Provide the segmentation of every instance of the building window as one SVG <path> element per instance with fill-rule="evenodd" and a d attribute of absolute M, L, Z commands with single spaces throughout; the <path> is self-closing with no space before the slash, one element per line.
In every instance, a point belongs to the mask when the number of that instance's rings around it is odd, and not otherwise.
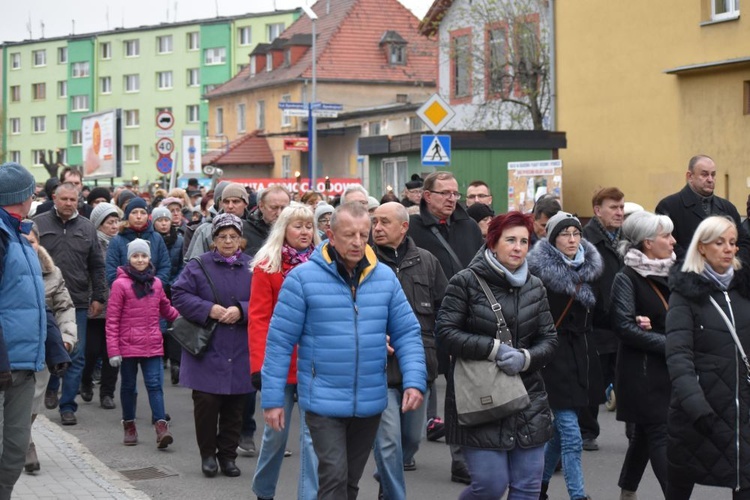
<path fill-rule="evenodd" d="M 286 114 L 282 111 L 281 126 L 284 127 L 288 127 L 292 125 L 292 121 L 290 116 Z M 292 97 L 288 94 L 286 94 L 281 97 L 281 101 L 284 102 L 290 102 Z"/>
<path fill-rule="evenodd" d="M 219 47 L 217 48 L 212 48 L 204 50 L 204 61 L 206 65 L 211 65 L 224 64 L 226 60 L 226 47 Z"/>
<path fill-rule="evenodd" d="M 32 117 L 32 131 L 35 133 L 41 133 L 46 132 L 46 116 L 38 116 L 36 117 Z"/>
<path fill-rule="evenodd" d="M 290 155 L 283 155 L 282 158 L 282 163 L 281 174 L 282 178 L 289 178 L 291 175 L 291 159 Z"/>
<path fill-rule="evenodd" d="M 224 133 L 223 110 L 224 109 L 220 107 L 216 109 L 216 135 L 223 135 Z"/>
<path fill-rule="evenodd" d="M 72 96 L 72 101 L 71 110 L 75 112 L 82 111 L 89 111 L 89 95 L 78 95 L 76 96 Z"/>
<path fill-rule="evenodd" d="M 204 94 L 207 94 L 214 90 L 218 85 L 216 84 L 209 84 L 204 86 Z"/>
<path fill-rule="evenodd" d="M 717 20 L 735 19 L 739 17 L 740 13 L 739 6 L 740 0 L 710 0 L 712 11 L 712 20 L 719 21 Z"/>
<path fill-rule="evenodd" d="M 71 145 L 74 146 L 80 146 L 82 143 L 82 131 L 80 130 L 72 130 L 71 133 Z"/>
<path fill-rule="evenodd" d="M 67 115 L 65 114 L 59 114 L 61 115 L 57 115 L 57 128 L 59 132 L 62 132 L 67 131 L 68 126 L 67 123 Z"/>
<path fill-rule="evenodd" d="M 21 68 L 21 54 L 19 53 L 12 53 L 11 55 L 10 53 L 11 65 L 11 69 L 15 70 Z"/>
<path fill-rule="evenodd" d="M 32 162 L 34 166 L 42 166 L 45 158 L 45 153 L 43 149 L 36 149 L 32 150 Z"/>
<path fill-rule="evenodd" d="M 10 151 L 10 161 L 13 162 L 21 164 L 21 155 L 20 151 Z"/>
<path fill-rule="evenodd" d="M 111 42 L 104 42 L 100 44 L 100 58 L 103 60 L 108 60 L 112 58 L 112 46 Z"/>
<path fill-rule="evenodd" d="M 272 24 L 266 24 L 267 41 L 270 42 L 279 37 L 285 28 L 285 23 L 274 23 Z"/>
<path fill-rule="evenodd" d="M 32 51 L 32 58 L 34 67 L 46 66 L 46 50 L 42 49 L 43 50 L 38 50 Z"/>
<path fill-rule="evenodd" d="M 139 162 L 139 145 L 124 145 L 125 157 L 125 162 L 130 163 Z"/>
<path fill-rule="evenodd" d="M 132 128 L 139 126 L 139 110 L 125 110 L 125 127 Z"/>
<path fill-rule="evenodd" d="M 269 53 L 266 58 L 266 71 L 268 72 L 272 71 L 273 67 L 273 59 L 272 54 Z"/>
<path fill-rule="evenodd" d="M 100 83 L 100 93 L 103 94 L 111 94 L 112 90 L 111 79 L 112 78 L 108 76 L 106 77 L 102 77 L 99 79 Z"/>
<path fill-rule="evenodd" d="M 60 159 L 63 164 L 67 164 L 68 163 L 67 158 L 67 149 L 65 148 L 59 148 L 59 155 Z"/>
<path fill-rule="evenodd" d="M 12 135 L 16 135 L 21 133 L 21 123 L 20 118 L 12 118 L 8 121 L 10 122 L 10 131 Z"/>
<path fill-rule="evenodd" d="M 157 37 L 157 52 L 160 54 L 165 54 L 173 52 L 173 39 L 172 35 L 166 35 Z"/>
<path fill-rule="evenodd" d="M 200 85 L 199 70 L 198 68 L 192 68 L 187 70 L 187 83 L 189 87 L 197 87 Z"/>
<path fill-rule="evenodd" d="M 262 130 L 265 129 L 265 100 L 260 100 L 256 102 L 256 129 Z"/>
<path fill-rule="evenodd" d="M 368 123 L 369 136 L 377 136 L 381 135 L 381 122 L 379 121 L 373 121 Z"/>
<path fill-rule="evenodd" d="M 284 52 L 284 63 L 283 63 L 285 67 L 289 67 L 291 64 L 291 49 L 286 49 Z"/>
<path fill-rule="evenodd" d="M 199 114 L 199 105 L 187 105 L 187 123 L 197 123 L 200 121 Z"/>
<path fill-rule="evenodd" d="M 490 94 L 496 94 L 507 93 L 510 83 L 510 76 L 508 73 L 508 53 L 507 30 L 503 27 L 496 27 L 487 30 L 487 55 L 489 58 L 489 63 L 487 66 L 487 89 Z"/>
<path fill-rule="evenodd" d="M 238 74 L 248 66 L 248 64 L 238 64 L 237 67 L 237 74 Z"/>
<path fill-rule="evenodd" d="M 73 63 L 72 68 L 72 78 L 81 78 L 88 77 L 90 73 L 90 69 L 89 62 L 85 61 L 86 62 L 79 62 Z"/>
<path fill-rule="evenodd" d="M 199 50 L 199 42 L 200 38 L 199 36 L 199 32 L 188 32 L 187 35 L 187 48 L 191 51 L 195 50 Z"/>
<path fill-rule="evenodd" d="M 395 65 L 406 65 L 406 46 L 402 44 L 390 44 L 390 64 Z"/>
<path fill-rule="evenodd" d="M 247 26 L 248 27 L 242 27 L 237 29 L 238 37 L 238 44 L 242 46 L 246 46 L 251 44 L 251 27 Z"/>
<path fill-rule="evenodd" d="M 46 99 L 46 83 L 37 83 L 32 85 L 32 96 L 33 100 L 42 100 Z"/>
<path fill-rule="evenodd" d="M 451 97 L 456 98 L 468 97 L 470 93 L 471 61 L 471 51 L 470 34 L 453 37 L 451 41 L 451 64 L 452 68 L 451 89 Z"/>
<path fill-rule="evenodd" d="M 57 81 L 58 98 L 66 98 L 68 94 L 67 89 L 67 81 L 63 80 L 63 81 Z"/>
<path fill-rule="evenodd" d="M 246 104 L 238 104 L 237 107 L 237 131 L 240 133 L 244 133 L 246 130 Z"/>
<path fill-rule="evenodd" d="M 172 71 L 166 71 L 162 72 L 157 72 L 157 82 L 159 90 L 165 90 L 173 88 L 173 84 Z"/>
<path fill-rule="evenodd" d="M 66 47 L 59 47 L 57 50 L 57 60 L 58 64 L 66 64 L 68 61 L 68 48 Z"/>
<path fill-rule="evenodd" d="M 422 120 L 420 118 L 416 117 L 411 117 L 410 120 L 410 132 L 419 132 L 424 130 L 424 124 Z"/>
<path fill-rule="evenodd" d="M 139 56 L 140 52 L 139 39 L 129 40 L 124 41 L 124 51 L 126 57 L 135 57 Z"/>
<path fill-rule="evenodd" d="M 408 159 L 399 157 L 400 158 L 387 158 L 382 160 L 381 165 L 381 192 L 386 192 L 388 186 L 402 186 L 407 182 L 408 164 Z"/>
<path fill-rule="evenodd" d="M 140 89 L 140 80 L 138 74 L 133 74 L 129 75 L 124 75 L 124 82 L 125 92 L 138 92 Z"/>
<path fill-rule="evenodd" d="M 20 85 L 15 85 L 10 87 L 11 101 L 12 102 L 18 102 L 21 100 L 21 96 Z"/>

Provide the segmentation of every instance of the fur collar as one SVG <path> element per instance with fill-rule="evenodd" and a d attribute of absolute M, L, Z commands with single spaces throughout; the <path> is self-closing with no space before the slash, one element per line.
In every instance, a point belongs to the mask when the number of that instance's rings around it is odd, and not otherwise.
<path fill-rule="evenodd" d="M 40 245 L 38 247 L 38 256 L 43 275 L 44 274 L 48 274 L 54 271 L 55 267 L 54 261 L 45 248 Z"/>
<path fill-rule="evenodd" d="M 671 292 L 676 292 L 690 300 L 696 302 L 701 302 L 706 301 L 711 293 L 719 290 L 718 286 L 713 283 L 701 275 L 691 272 L 685 272 L 681 271 L 681 262 L 673 266 L 670 272 L 668 283 Z M 750 299 L 750 271 L 744 266 L 741 270 L 736 270 L 734 278 L 729 287 L 729 290 L 736 289 L 739 294 L 744 297 Z"/>
<path fill-rule="evenodd" d="M 577 271 L 565 263 L 564 258 L 547 239 L 542 239 L 537 242 L 527 257 L 530 272 L 541 279 L 545 287 L 553 292 L 569 296 L 573 295 L 579 282 L 583 282 L 576 296 L 576 300 L 587 307 L 594 307 L 596 300 L 595 294 L 591 284 L 603 273 L 603 264 L 601 256 L 593 245 L 584 239 L 580 240 L 585 252 L 585 259 L 583 264 Z"/>

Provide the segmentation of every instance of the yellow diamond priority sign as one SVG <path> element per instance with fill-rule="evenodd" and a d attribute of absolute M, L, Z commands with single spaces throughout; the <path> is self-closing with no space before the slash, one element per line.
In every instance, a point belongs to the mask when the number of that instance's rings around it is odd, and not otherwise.
<path fill-rule="evenodd" d="M 440 95 L 436 93 L 431 96 L 416 112 L 420 119 L 436 134 L 455 116 L 455 111 L 449 105 Z"/>

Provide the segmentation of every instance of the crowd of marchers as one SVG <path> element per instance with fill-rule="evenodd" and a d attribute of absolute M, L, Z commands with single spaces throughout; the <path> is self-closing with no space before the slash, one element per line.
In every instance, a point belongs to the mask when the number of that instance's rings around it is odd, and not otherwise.
<path fill-rule="evenodd" d="M 241 476 L 237 454 L 258 455 L 251 488 L 259 500 L 275 498 L 296 405 L 300 418 L 298 499 L 353 499 L 372 450 L 382 499 L 407 499 L 407 472 L 417 470 L 420 441 L 444 439 L 450 450 L 449 480 L 466 484 L 459 499 L 546 499 L 550 482 L 560 469 L 570 499 L 588 499 L 581 454 L 599 450 L 599 409 L 613 410 L 624 425 L 629 444 L 617 479 L 621 500 L 636 499 L 639 483 L 649 462 L 667 500 L 689 499 L 695 484 L 730 488 L 734 499 L 750 499 L 750 308 L 750 225 L 730 202 L 714 194 L 717 166 L 708 155 L 689 159 L 685 187 L 661 200 L 652 212 L 630 202 L 618 187 L 599 188 L 592 196 L 593 217 L 586 222 L 565 210 L 555 195 L 541 195 L 530 214 L 513 211 L 495 215 L 490 185 L 477 179 L 462 194 L 453 173 L 441 171 L 409 179 L 399 196 L 389 191 L 379 201 L 357 184 L 335 197 L 316 192 L 292 193 L 277 185 L 258 192 L 224 180 L 208 191 L 191 178 L 188 189 L 138 191 L 137 186 L 89 187 L 78 170 L 67 168 L 40 189 L 31 173 L 18 163 L 0 164 L 0 500 L 9 497 L 22 470 L 32 474 L 41 468 L 32 437 L 32 425 L 41 408 L 58 409 L 62 426 L 79 425 L 76 400 L 93 401 L 97 387 L 101 411 L 121 411 L 123 446 L 150 441 L 160 450 L 185 437 L 171 434 L 163 379 L 191 390 L 200 471 L 206 476 Z M 472 369 L 525 393 L 513 410 L 469 413 L 464 400 L 491 390 L 496 383 L 465 375 Z M 138 371 L 146 388 L 150 412 L 136 413 Z M 444 400 L 439 400 L 434 382 L 442 375 L 446 381 Z M 198 330 L 209 335 L 199 351 L 192 349 Z M 485 406 L 500 403 L 482 396 Z"/>

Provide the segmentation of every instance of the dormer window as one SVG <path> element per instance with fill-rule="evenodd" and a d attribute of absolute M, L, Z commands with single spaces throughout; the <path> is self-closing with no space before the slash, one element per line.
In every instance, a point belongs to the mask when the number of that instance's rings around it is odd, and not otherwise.
<path fill-rule="evenodd" d="M 273 68 L 273 58 L 270 54 L 267 56 L 266 63 L 266 70 L 267 72 L 271 72 Z"/>
<path fill-rule="evenodd" d="M 395 31 L 389 30 L 384 33 L 379 44 L 383 49 L 385 53 L 387 62 L 390 65 L 406 65 L 406 49 L 407 41 Z"/>
<path fill-rule="evenodd" d="M 404 65 L 406 62 L 406 49 L 405 45 L 397 44 L 390 44 L 390 64 L 395 65 Z"/>
<path fill-rule="evenodd" d="M 284 51 L 284 66 L 287 67 L 291 66 L 291 58 L 292 60 L 291 54 L 291 50 L 292 49 L 288 48 Z"/>

